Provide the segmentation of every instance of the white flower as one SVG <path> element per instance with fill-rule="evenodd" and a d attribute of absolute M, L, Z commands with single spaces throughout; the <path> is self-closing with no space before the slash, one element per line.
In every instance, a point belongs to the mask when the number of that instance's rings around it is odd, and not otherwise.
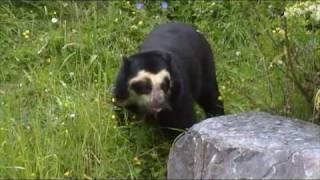
<path fill-rule="evenodd" d="M 58 19 L 54 17 L 54 18 L 51 19 L 51 22 L 54 24 L 58 22 Z"/>
<path fill-rule="evenodd" d="M 69 115 L 70 118 L 75 118 L 76 114 L 75 116 L 75 113 L 72 113 L 70 114 Z"/>
<path fill-rule="evenodd" d="M 280 66 L 281 64 L 282 66 L 283 62 L 282 60 L 278 60 L 277 62 Z"/>

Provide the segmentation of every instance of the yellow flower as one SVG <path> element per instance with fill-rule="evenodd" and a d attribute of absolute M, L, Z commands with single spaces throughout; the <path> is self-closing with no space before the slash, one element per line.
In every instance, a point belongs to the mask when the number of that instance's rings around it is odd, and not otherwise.
<path fill-rule="evenodd" d="M 66 171 L 64 174 L 65 177 L 69 177 L 71 175 L 71 171 Z"/>
<path fill-rule="evenodd" d="M 135 165 L 141 165 L 141 161 L 139 160 L 137 156 L 136 157 L 135 156 L 133 160 Z"/>
<path fill-rule="evenodd" d="M 24 38 L 28 39 L 30 36 L 29 37 L 30 33 L 30 30 L 26 30 L 21 34 L 25 37 Z"/>

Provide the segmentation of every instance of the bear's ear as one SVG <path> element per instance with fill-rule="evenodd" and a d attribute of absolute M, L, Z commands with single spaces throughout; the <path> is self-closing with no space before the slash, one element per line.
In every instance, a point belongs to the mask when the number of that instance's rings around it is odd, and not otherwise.
<path fill-rule="evenodd" d="M 129 73 L 129 68 L 130 62 L 128 58 L 126 57 L 121 58 L 123 59 L 121 66 L 118 72 L 116 80 L 114 84 L 113 94 L 117 101 L 121 101 L 125 100 L 128 96 L 127 84 Z"/>
<path fill-rule="evenodd" d="M 161 57 L 164 61 L 167 61 L 165 62 L 169 65 L 171 62 L 171 60 L 172 58 L 170 53 L 166 52 L 158 51 L 160 52 L 158 52 Z"/>
<path fill-rule="evenodd" d="M 129 58 L 126 56 L 124 56 L 123 55 L 122 60 L 123 65 L 127 65 L 131 62 L 129 62 Z"/>

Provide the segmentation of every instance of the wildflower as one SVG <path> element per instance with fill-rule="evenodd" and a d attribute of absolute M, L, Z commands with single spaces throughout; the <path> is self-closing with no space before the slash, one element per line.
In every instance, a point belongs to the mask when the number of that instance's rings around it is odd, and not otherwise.
<path fill-rule="evenodd" d="M 140 2 L 136 3 L 136 8 L 139 9 L 143 9 L 144 8 L 144 4 L 145 3 Z"/>
<path fill-rule="evenodd" d="M 134 164 L 139 165 L 141 165 L 141 161 L 139 160 L 137 156 L 135 158 L 134 156 L 133 162 L 134 160 Z"/>
<path fill-rule="evenodd" d="M 269 68 L 273 68 L 273 63 L 270 63 Z"/>
<path fill-rule="evenodd" d="M 112 119 L 116 119 L 116 116 L 114 115 L 112 115 Z"/>
<path fill-rule="evenodd" d="M 27 30 L 22 33 L 25 35 L 31 33 L 29 32 L 31 31 Z"/>
<path fill-rule="evenodd" d="M 277 62 L 280 66 L 281 64 L 282 66 L 283 62 L 282 60 L 278 60 Z"/>
<path fill-rule="evenodd" d="M 241 54 L 241 52 L 240 51 L 236 51 L 236 56 L 240 56 Z"/>
<path fill-rule="evenodd" d="M 115 98 L 112 98 L 111 100 L 114 104 L 116 102 Z"/>
<path fill-rule="evenodd" d="M 168 7 L 168 3 L 166 1 L 162 1 L 160 4 L 160 8 L 163 9 L 167 9 Z"/>
<path fill-rule="evenodd" d="M 65 177 L 67 177 L 71 175 L 71 171 L 66 171 L 64 174 Z"/>
<path fill-rule="evenodd" d="M 72 113 L 68 116 L 71 118 L 75 118 L 76 114 L 75 116 L 75 113 Z"/>
<path fill-rule="evenodd" d="M 138 25 L 142 26 L 140 25 L 143 25 L 143 21 L 140 21 L 139 20 Z"/>
<path fill-rule="evenodd" d="M 51 19 L 51 22 L 54 24 L 58 22 L 58 19 L 54 17 L 54 18 Z"/>
<path fill-rule="evenodd" d="M 30 32 L 31 31 L 27 30 L 22 33 L 22 35 L 26 38 L 24 39 L 28 39 L 30 36 Z"/>
<path fill-rule="evenodd" d="M 138 29 L 136 25 L 133 25 L 129 28 L 134 29 Z"/>

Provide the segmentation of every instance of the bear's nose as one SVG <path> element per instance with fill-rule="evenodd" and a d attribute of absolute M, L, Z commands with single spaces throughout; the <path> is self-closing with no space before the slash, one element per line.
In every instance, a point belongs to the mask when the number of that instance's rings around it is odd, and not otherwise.
<path fill-rule="evenodd" d="M 165 100 L 164 93 L 160 91 L 154 91 L 156 92 L 152 92 L 151 98 L 150 107 L 152 111 L 158 112 L 162 110 L 165 104 Z"/>

